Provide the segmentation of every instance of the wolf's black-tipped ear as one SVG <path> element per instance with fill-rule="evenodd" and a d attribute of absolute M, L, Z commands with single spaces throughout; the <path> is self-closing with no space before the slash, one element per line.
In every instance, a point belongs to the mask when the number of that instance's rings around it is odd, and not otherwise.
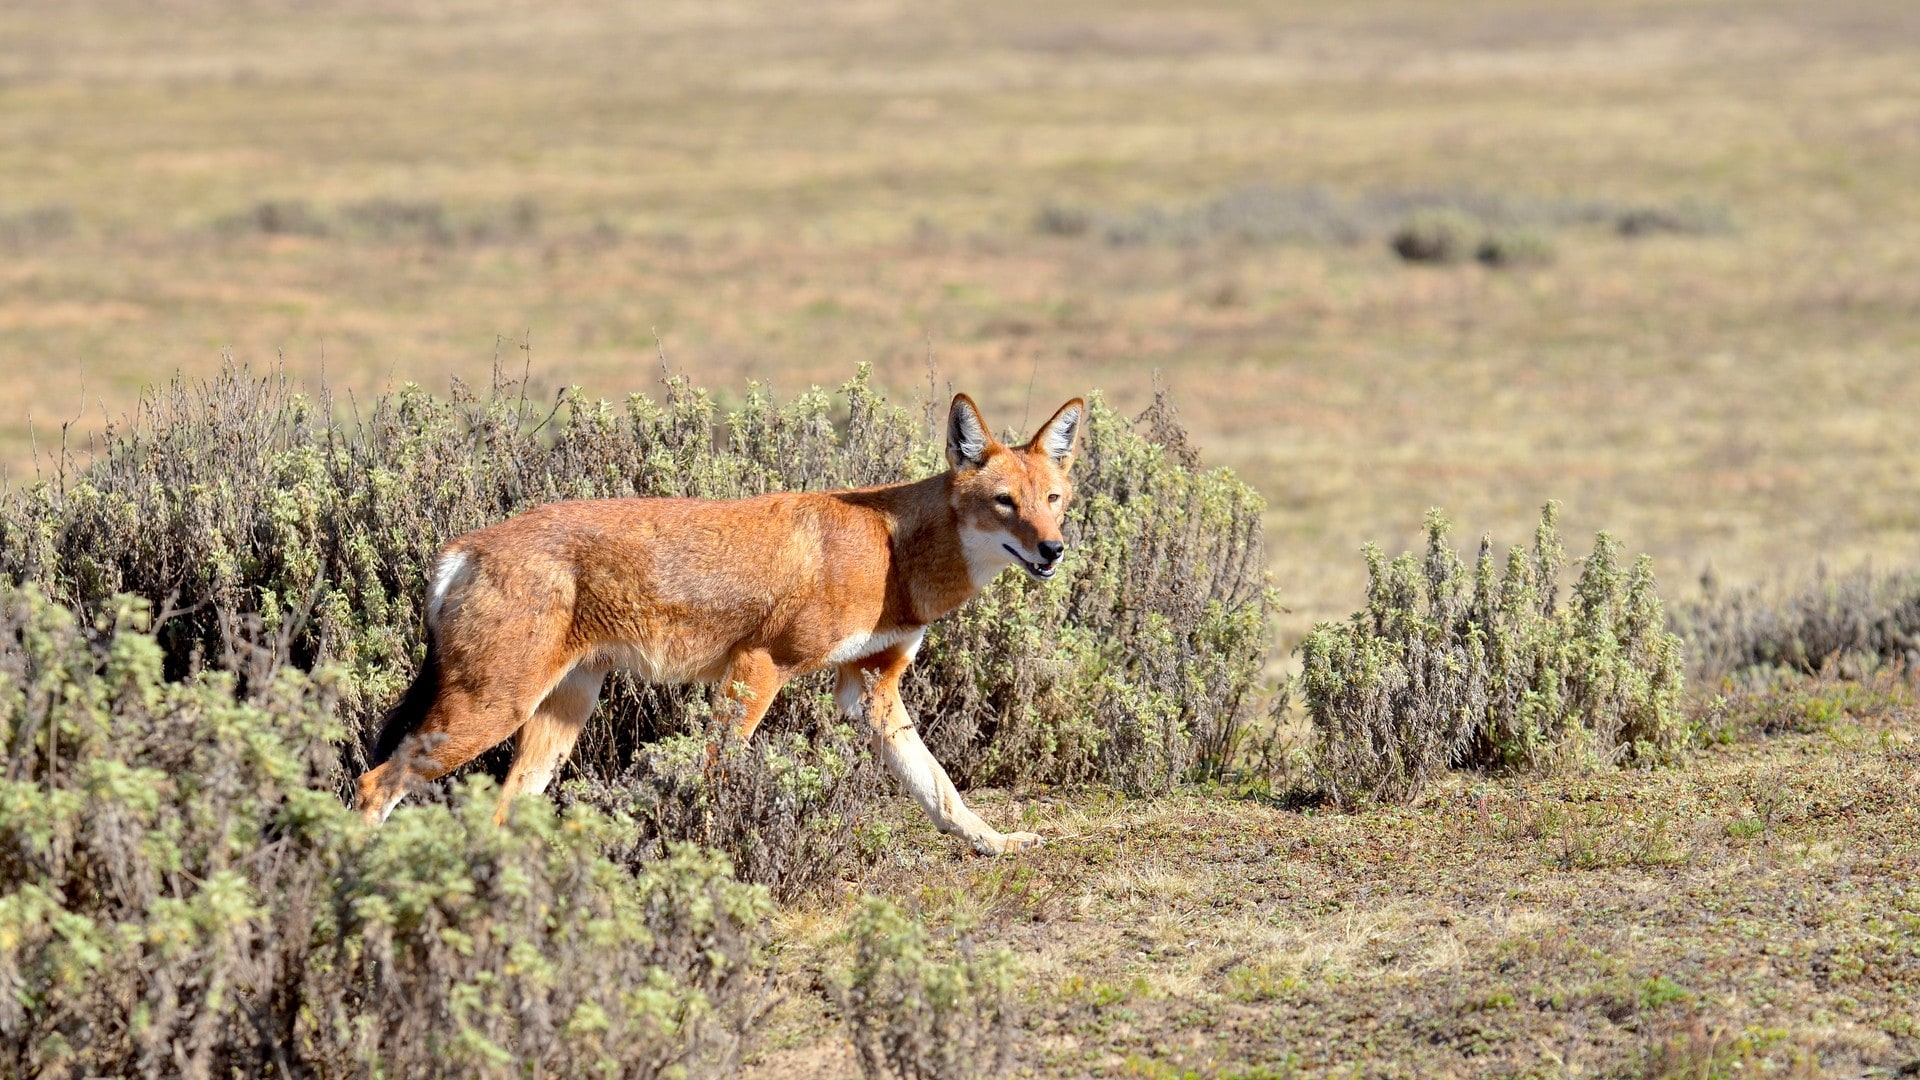
<path fill-rule="evenodd" d="M 1084 400 L 1076 397 L 1060 407 L 1051 419 L 1036 432 L 1028 447 L 1030 453 L 1043 453 L 1062 469 L 1067 468 L 1071 462 L 1085 410 Z"/>
<path fill-rule="evenodd" d="M 967 394 L 956 394 L 951 404 L 947 429 L 946 456 L 950 467 L 956 471 L 965 471 L 983 466 L 993 441 L 977 406 Z"/>

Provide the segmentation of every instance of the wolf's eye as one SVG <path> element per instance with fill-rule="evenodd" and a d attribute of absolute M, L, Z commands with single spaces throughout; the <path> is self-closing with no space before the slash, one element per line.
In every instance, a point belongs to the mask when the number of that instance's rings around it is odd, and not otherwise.
<path fill-rule="evenodd" d="M 1016 505 L 1013 497 L 1007 493 L 1002 493 L 995 496 L 994 500 L 997 505 L 1007 508 L 1012 508 Z"/>
<path fill-rule="evenodd" d="M 1055 492 L 1056 493 L 1050 493 L 1048 497 L 1048 502 L 1051 504 L 1057 504 L 1060 500 L 1061 497 L 1059 493 Z"/>

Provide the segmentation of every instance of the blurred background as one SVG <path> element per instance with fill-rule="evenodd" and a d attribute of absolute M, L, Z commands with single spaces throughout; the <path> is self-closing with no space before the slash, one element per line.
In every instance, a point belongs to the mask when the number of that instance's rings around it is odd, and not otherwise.
<path fill-rule="evenodd" d="M 1027 427 L 1065 396 L 1095 387 L 1130 415 L 1168 387 L 1208 462 L 1231 466 L 1263 492 L 1287 639 L 1360 603 L 1362 542 L 1412 545 L 1427 506 L 1447 507 L 1466 535 L 1525 540 L 1545 499 L 1562 499 L 1570 547 L 1601 526 L 1654 556 L 1671 595 L 1710 568 L 1729 583 L 1805 574 L 1814 564 L 1913 563 L 1920 532 L 1920 5 L 1895 0 L 1806 3 L 1359 0 L 1353 3 L 525 2 L 105 2 L 0 4 L 0 458 L 16 486 L 132 406 L 146 386 L 236 360 L 362 395 L 407 383 L 487 385 L 496 364 L 547 392 L 570 383 L 611 398 L 658 389 L 658 356 L 725 397 L 760 379 L 783 396 L 846 380 L 863 361 L 902 399 L 926 392 L 929 347 L 941 383 L 975 393 L 996 426 Z"/>

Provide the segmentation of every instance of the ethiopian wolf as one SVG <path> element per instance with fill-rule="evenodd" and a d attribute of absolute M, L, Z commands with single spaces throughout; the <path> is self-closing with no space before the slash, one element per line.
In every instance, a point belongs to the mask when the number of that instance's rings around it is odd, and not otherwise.
<path fill-rule="evenodd" d="M 921 481 L 844 491 L 779 493 L 732 501 L 650 498 L 560 501 L 455 539 L 439 556 L 426 607 L 427 653 L 421 672 L 378 736 L 374 766 L 358 782 L 357 806 L 370 822 L 382 821 L 414 783 L 441 776 L 512 735 L 516 748 L 496 819 L 503 820 L 514 795 L 542 792 L 574 746 L 609 671 L 620 667 L 661 683 L 718 682 L 743 711 L 738 732 L 749 738 L 786 681 L 829 666 L 838 670 L 837 702 L 847 717 L 868 723 L 884 761 L 942 832 L 961 837 L 983 855 L 1040 844 L 1032 833 L 1000 833 L 971 812 L 919 736 L 900 698 L 900 680 L 919 649 L 928 625 L 962 605 L 1009 565 L 1042 579 L 1053 576 L 1065 546 L 1060 525 L 1073 492 L 1067 475 L 1086 408 L 1081 398 L 1069 401 L 1022 447 L 994 441 L 974 402 L 962 393 L 951 403 L 945 440 L 949 470 Z"/>

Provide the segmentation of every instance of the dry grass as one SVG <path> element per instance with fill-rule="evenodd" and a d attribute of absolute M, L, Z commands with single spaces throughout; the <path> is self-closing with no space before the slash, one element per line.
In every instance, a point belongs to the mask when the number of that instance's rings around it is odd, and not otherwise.
<path fill-rule="evenodd" d="M 1906 691 L 1772 739 L 1747 735 L 1691 755 L 1683 767 L 1487 785 L 1454 777 L 1420 807 L 1353 814 L 1293 811 L 1207 793 L 1134 803 L 1091 794 L 1021 802 L 985 800 L 1000 817 L 1022 816 L 1059 841 L 1013 864 L 912 853 L 860 881 L 859 889 L 918 906 L 932 925 L 969 924 L 980 947 L 1012 947 L 1027 973 L 1016 1059 L 1024 1074 L 1169 1077 L 1291 1075 L 1445 1076 L 1882 1075 L 1920 1060 L 1920 912 L 1911 884 L 1920 868 L 1920 826 L 1909 793 L 1920 777 L 1920 717 Z M 804 988 L 810 970 L 838 955 L 828 936 L 851 909 L 852 900 L 785 912 L 778 928 L 791 993 L 755 1076 L 830 1075 L 845 1051 L 828 1009 Z M 936 852 L 918 824 L 906 829 L 910 852 Z"/>
<path fill-rule="evenodd" d="M 648 385 L 657 328 L 677 361 L 710 387 L 768 376 L 788 392 L 869 359 L 896 389 L 915 382 L 926 338 L 999 418 L 1092 384 L 1143 407 L 1154 369 L 1164 370 L 1211 460 L 1236 466 L 1270 497 L 1273 563 L 1295 609 L 1287 633 L 1348 611 L 1362 575 L 1351 554 L 1365 540 L 1412 543 L 1409 508 L 1446 504 L 1470 531 L 1516 532 L 1549 496 L 1564 500 L 1572 533 L 1609 526 L 1674 580 L 1712 561 L 1727 580 L 1755 579 L 1824 554 L 1841 564 L 1908 551 L 1920 530 L 1920 487 L 1905 422 L 1920 406 L 1905 360 L 1919 342 L 1920 23 L 1894 0 L 1817 5 L 1528 3 L 1311 5 L 967 5 L 683 6 L 366 4 L 298 11 L 189 2 L 171 5 L 16 6 L 0 11 L 0 163 L 8 221 L 68 221 L 11 242 L 0 265 L 0 457 L 30 469 L 29 415 L 44 455 L 69 417 L 83 433 L 177 368 L 210 373 L 223 347 L 361 390 L 403 380 L 485 379 L 497 342 L 531 340 L 532 373 L 545 384 Z M 1191 207 L 1247 186 L 1326 190 L 1340 197 L 1419 189 L 1666 207 L 1690 198 L 1731 212 L 1731 234 L 1625 237 L 1603 224 L 1562 229 L 1554 265 L 1531 271 L 1405 267 L 1380 243 L 1125 248 L 1034 232 L 1033 217 L 1050 201 L 1102 208 Z M 536 228 L 480 242 L 229 229 L 265 202 L 301 201 L 330 221 L 374 201 L 438 205 L 455 234 L 507 219 L 524 198 Z"/>

